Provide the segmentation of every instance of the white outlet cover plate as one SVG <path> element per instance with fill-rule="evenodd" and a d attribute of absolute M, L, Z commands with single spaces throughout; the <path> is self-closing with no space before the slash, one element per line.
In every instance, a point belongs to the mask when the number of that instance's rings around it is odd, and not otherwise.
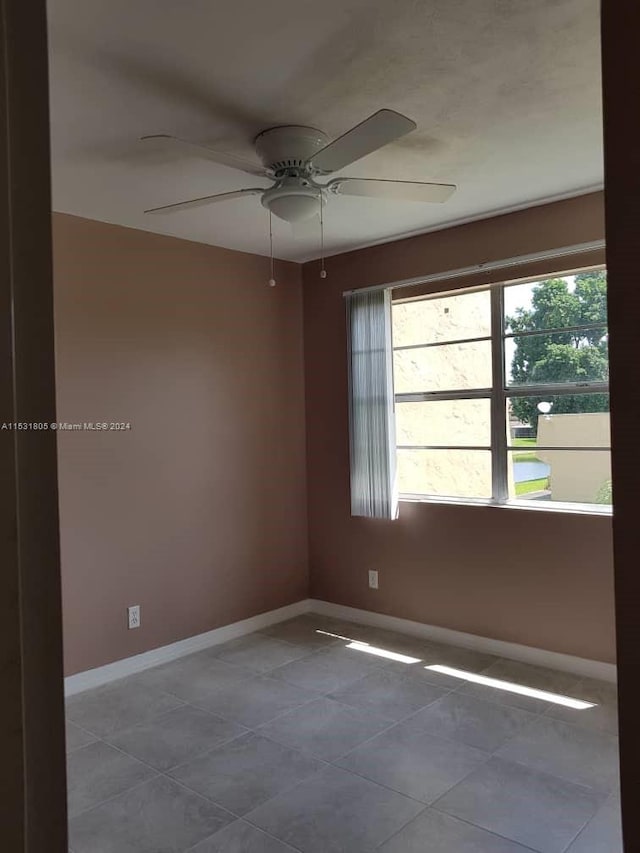
<path fill-rule="evenodd" d="M 127 608 L 128 616 L 128 625 L 129 629 L 131 629 L 140 627 L 141 622 L 140 605 L 136 605 Z"/>
<path fill-rule="evenodd" d="M 374 570 L 370 570 L 368 573 L 369 579 L 369 587 L 373 589 L 378 589 L 378 571 Z"/>

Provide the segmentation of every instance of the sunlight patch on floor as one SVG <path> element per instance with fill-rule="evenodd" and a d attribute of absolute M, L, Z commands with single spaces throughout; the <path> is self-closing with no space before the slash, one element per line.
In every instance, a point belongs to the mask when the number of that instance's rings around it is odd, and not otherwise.
<path fill-rule="evenodd" d="M 402 654 L 354 641 L 348 644 L 347 648 L 395 661 L 407 664 L 412 664 L 419 663 L 421 659 Z"/>
<path fill-rule="evenodd" d="M 522 695 L 561 705 L 578 710 L 583 710 L 594 707 L 594 703 L 584 701 L 519 684 L 453 668 L 447 666 L 434 664 L 424 668 L 471 682 L 505 691 Z"/>

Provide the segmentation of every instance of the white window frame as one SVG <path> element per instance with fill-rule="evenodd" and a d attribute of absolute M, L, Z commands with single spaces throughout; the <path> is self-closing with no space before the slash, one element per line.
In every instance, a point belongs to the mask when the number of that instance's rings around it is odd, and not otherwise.
<path fill-rule="evenodd" d="M 476 287 L 445 290 L 417 298 L 395 299 L 394 304 L 423 301 L 478 292 L 490 292 L 491 334 L 477 337 L 393 347 L 393 351 L 439 347 L 455 344 L 489 341 L 491 345 L 492 371 L 492 388 L 411 393 L 394 393 L 394 403 L 447 401 L 465 399 L 489 399 L 491 408 L 491 446 L 449 445 L 396 445 L 396 449 L 447 450 L 479 450 L 491 452 L 492 498 L 450 497 L 442 495 L 401 493 L 398 500 L 455 504 L 488 505 L 546 511 L 556 511 L 598 515 L 611 515 L 613 509 L 608 505 L 546 501 L 521 498 L 508 498 L 508 453 L 519 449 L 509 443 L 507 399 L 517 396 L 533 396 L 602 393 L 609 394 L 609 381 L 601 381 L 507 385 L 505 370 L 505 342 L 510 338 L 534 334 L 541 334 L 602 328 L 602 323 L 586 324 L 582 326 L 514 333 L 505 331 L 504 292 L 507 287 L 546 280 L 551 277 L 563 278 L 575 274 L 575 270 L 567 272 L 559 272 Z M 539 447 L 544 450 L 611 452 L 609 447 Z M 580 272 L 604 270 L 607 266 L 599 265 Z"/>

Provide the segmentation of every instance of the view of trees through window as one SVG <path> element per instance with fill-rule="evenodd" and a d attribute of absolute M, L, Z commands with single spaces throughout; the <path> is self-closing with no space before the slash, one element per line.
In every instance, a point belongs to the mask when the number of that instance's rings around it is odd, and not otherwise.
<path fill-rule="evenodd" d="M 577 381 L 608 380 L 608 354 L 606 288 L 606 271 L 600 271 L 577 274 L 572 283 L 566 278 L 554 278 L 542 281 L 533 286 L 529 307 L 517 307 L 512 315 L 505 317 L 506 330 L 514 334 L 526 332 L 543 332 L 550 329 L 568 329 L 555 333 L 531 334 L 514 337 L 515 348 L 510 365 L 510 384 L 523 385 Z M 545 395 L 545 401 L 551 401 L 554 414 L 609 411 L 607 394 L 568 395 Z M 538 404 L 543 401 L 542 397 L 523 397 L 512 401 L 513 414 L 537 432 Z"/>
<path fill-rule="evenodd" d="M 458 292 L 393 304 L 394 369 L 399 481 L 400 494 L 484 499 L 553 501 L 574 504 L 611 504 L 606 283 L 606 269 L 550 277 L 539 281 L 498 285 L 482 290 Z M 498 349 L 499 359 L 491 358 Z"/>

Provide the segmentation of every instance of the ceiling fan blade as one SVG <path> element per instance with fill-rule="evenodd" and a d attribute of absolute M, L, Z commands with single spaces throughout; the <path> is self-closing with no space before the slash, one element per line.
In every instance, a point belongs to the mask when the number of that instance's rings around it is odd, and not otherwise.
<path fill-rule="evenodd" d="M 446 184 L 378 179 L 350 178 L 338 178 L 331 181 L 326 185 L 339 194 L 365 197 L 434 203 L 446 202 L 456 190 L 456 185 Z"/>
<path fill-rule="evenodd" d="M 400 113 L 387 109 L 381 109 L 319 151 L 311 159 L 314 167 L 324 173 L 337 171 L 416 129 L 416 123 Z"/>
<path fill-rule="evenodd" d="M 204 159 L 256 176 L 269 177 L 268 171 L 262 166 L 223 152 L 219 152 L 204 145 L 165 134 L 141 136 L 140 141 L 147 143 L 154 143 L 162 145 L 166 150 L 173 150 L 178 154 Z"/>
<path fill-rule="evenodd" d="M 264 193 L 264 188 L 248 188 L 194 199 L 145 210 L 144 214 L 168 214 L 180 211 L 197 208 L 203 206 L 247 195 L 258 195 Z"/>

